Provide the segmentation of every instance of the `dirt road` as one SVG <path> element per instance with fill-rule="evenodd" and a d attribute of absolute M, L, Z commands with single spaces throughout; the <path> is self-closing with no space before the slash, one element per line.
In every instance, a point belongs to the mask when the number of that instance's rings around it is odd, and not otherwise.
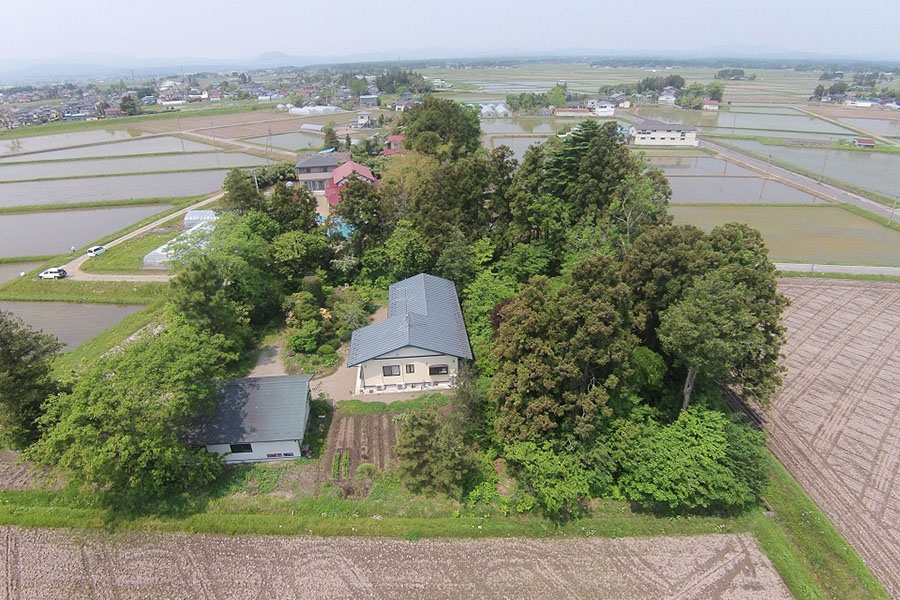
<path fill-rule="evenodd" d="M 163 533 L 108 533 L 5 527 L 0 529 L 0 554 L 7 580 L 0 597 L 36 600 L 188 598 L 192 599 L 245 600 L 380 598 L 411 599 L 489 598 L 681 599 L 787 600 L 791 595 L 750 534 L 665 538 L 523 540 L 509 539 L 407 541 L 375 538 L 241 537 Z"/>
<path fill-rule="evenodd" d="M 900 598 L 900 283 L 802 279 L 781 279 L 778 288 L 792 299 L 793 304 L 785 314 L 789 340 L 784 352 L 788 371 L 783 388 L 765 416 L 771 448 L 821 509 L 830 518 L 893 596 Z"/>

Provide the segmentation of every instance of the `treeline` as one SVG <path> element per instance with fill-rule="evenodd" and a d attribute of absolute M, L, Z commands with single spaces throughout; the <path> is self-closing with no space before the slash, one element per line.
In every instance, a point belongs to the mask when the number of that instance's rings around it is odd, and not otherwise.
<path fill-rule="evenodd" d="M 721 102 L 723 98 L 724 87 L 720 82 L 715 82 L 705 85 L 695 82 L 686 87 L 681 89 L 676 92 L 676 101 L 679 107 L 695 109 L 702 107 L 704 99 L 709 99 Z"/>
<path fill-rule="evenodd" d="M 547 92 L 539 93 L 531 93 L 509 94 L 506 97 L 506 104 L 511 110 L 518 111 L 533 111 L 551 106 L 560 107 L 565 106 L 568 95 L 567 87 L 564 85 L 557 84 Z"/>
<path fill-rule="evenodd" d="M 598 89 L 600 94 L 610 94 L 616 92 L 621 92 L 627 94 L 643 94 L 652 93 L 657 94 L 663 91 L 667 87 L 671 87 L 677 90 L 681 88 L 685 85 L 685 81 L 683 77 L 676 74 L 665 76 L 653 76 L 647 77 L 635 83 L 618 84 L 602 86 Z"/>
<path fill-rule="evenodd" d="M 724 69 L 717 72 L 714 77 L 717 79 L 740 80 L 746 79 L 749 80 L 755 80 L 757 75 L 753 74 L 746 76 L 743 69 Z"/>
<path fill-rule="evenodd" d="M 407 71 L 394 69 L 385 72 L 377 76 L 375 83 L 380 92 L 391 94 L 407 92 L 418 93 L 425 93 L 432 90 L 431 82 L 425 79 L 422 75 L 411 70 Z"/>

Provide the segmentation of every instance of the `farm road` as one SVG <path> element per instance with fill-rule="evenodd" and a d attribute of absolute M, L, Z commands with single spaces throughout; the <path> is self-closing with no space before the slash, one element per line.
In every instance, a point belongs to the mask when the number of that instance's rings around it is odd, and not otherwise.
<path fill-rule="evenodd" d="M 769 433 L 769 446 L 815 502 L 854 547 L 891 595 L 900 599 L 900 283 L 806 279 L 780 279 L 779 290 L 791 298 L 792 304 L 785 313 L 788 342 L 784 350 L 788 371 L 782 389 L 762 418 Z"/>
<path fill-rule="evenodd" d="M 7 579 L 0 599 L 25 598 L 36 600 L 187 598 L 227 600 L 303 598 L 307 600 L 358 598 L 428 599 L 471 598 L 627 598 L 632 600 L 681 599 L 788 600 L 790 593 L 751 535 L 712 535 L 692 537 L 604 539 L 595 538 L 559 539 L 400 540 L 379 538 L 226 536 L 144 532 L 109 533 L 68 530 L 3 527 L 0 531 L 1 554 Z"/>

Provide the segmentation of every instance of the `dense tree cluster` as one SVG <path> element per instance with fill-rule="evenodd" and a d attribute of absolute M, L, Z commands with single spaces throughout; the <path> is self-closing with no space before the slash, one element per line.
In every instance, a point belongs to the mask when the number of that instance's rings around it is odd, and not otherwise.
<path fill-rule="evenodd" d="M 407 92 L 416 93 L 423 93 L 430 92 L 432 88 L 431 82 L 427 80 L 420 74 L 410 70 L 408 71 L 396 69 L 392 69 L 376 77 L 375 84 L 381 93 L 394 94 Z"/>
<path fill-rule="evenodd" d="M 677 102 L 680 107 L 697 109 L 702 107 L 703 99 L 709 99 L 721 102 L 723 98 L 724 87 L 720 82 L 715 82 L 705 85 L 695 82 L 684 88 L 679 89 L 676 94 Z"/>

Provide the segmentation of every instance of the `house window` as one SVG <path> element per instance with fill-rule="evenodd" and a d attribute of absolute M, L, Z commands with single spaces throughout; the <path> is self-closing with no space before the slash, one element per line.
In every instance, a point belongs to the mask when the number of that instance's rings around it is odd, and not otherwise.
<path fill-rule="evenodd" d="M 230 449 L 231 453 L 248 453 L 252 452 L 252 445 L 248 443 L 241 443 L 237 444 L 231 444 Z"/>
<path fill-rule="evenodd" d="M 434 365 L 429 367 L 429 375 L 448 375 L 448 365 Z"/>
<path fill-rule="evenodd" d="M 411 374 L 415 372 L 415 365 L 413 364 L 407 364 L 406 367 L 406 372 L 407 374 Z"/>
<path fill-rule="evenodd" d="M 387 365 L 382 367 L 383 375 L 384 377 L 393 376 L 400 376 L 400 369 L 399 365 Z"/>

